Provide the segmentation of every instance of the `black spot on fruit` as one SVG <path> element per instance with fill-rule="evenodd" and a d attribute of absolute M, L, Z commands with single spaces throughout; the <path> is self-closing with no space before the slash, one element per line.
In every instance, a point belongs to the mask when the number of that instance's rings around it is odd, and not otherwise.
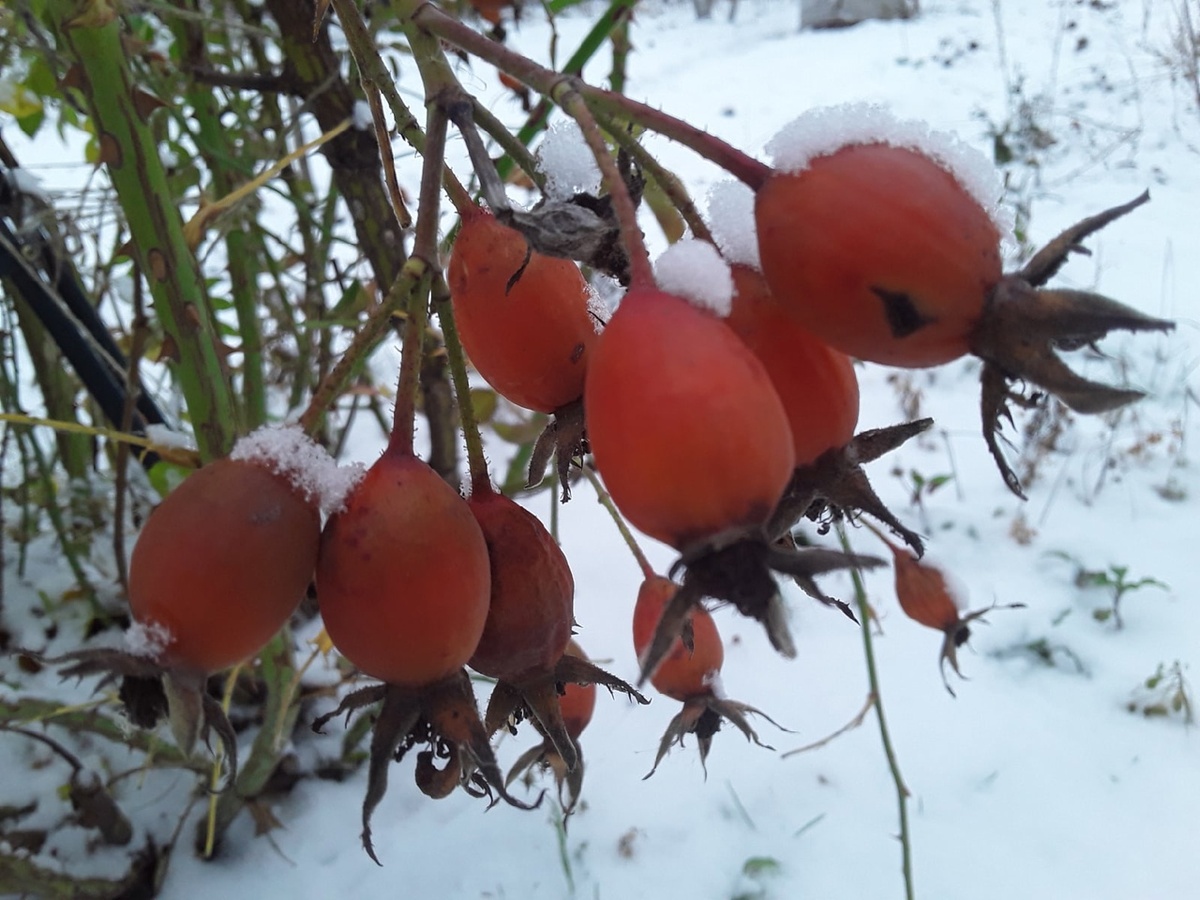
<path fill-rule="evenodd" d="M 892 291 L 872 285 L 871 290 L 880 298 L 889 327 L 893 336 L 898 339 L 912 335 L 928 324 L 932 324 L 935 320 L 922 314 L 911 297 L 904 292 Z"/>

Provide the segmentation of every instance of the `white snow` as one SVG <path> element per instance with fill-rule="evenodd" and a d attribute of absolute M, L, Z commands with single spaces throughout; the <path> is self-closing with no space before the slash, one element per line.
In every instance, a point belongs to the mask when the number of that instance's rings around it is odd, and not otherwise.
<path fill-rule="evenodd" d="M 659 287 L 666 292 L 685 298 L 700 308 L 722 317 L 728 315 L 732 303 L 733 283 L 728 264 L 709 242 L 692 239 L 682 239 L 671 246 L 658 257 L 654 264 L 655 277 Z"/>
<path fill-rule="evenodd" d="M 908 802 L 915 895 L 923 900 L 1184 900 L 1198 893 L 1200 857 L 1195 851 L 1198 732 L 1178 714 L 1146 715 L 1147 677 L 1177 664 L 1193 703 L 1200 657 L 1200 573 L 1191 557 L 1200 492 L 1198 331 L 1189 323 L 1176 333 L 1105 340 L 1105 357 L 1083 351 L 1064 355 L 1086 377 L 1143 386 L 1151 396 L 1111 416 L 1061 418 L 1052 447 L 1025 438 L 1035 414 L 1016 408 L 1006 450 L 1025 478 L 1026 503 L 1005 491 L 979 432 L 979 363 L 968 359 L 925 373 L 860 366 L 863 429 L 897 424 L 909 402 L 936 420 L 934 430 L 864 468 L 881 498 L 971 592 L 972 609 L 1024 601 L 1028 608 L 992 611 L 957 656 L 966 680 L 948 697 L 936 661 L 943 636 L 908 619 L 897 606 L 890 568 L 864 573 L 880 692 Z M 161 900 L 219 897 L 300 900 L 388 897 L 665 900 L 903 898 L 896 795 L 868 694 L 862 629 L 782 581 L 799 657 L 785 661 L 770 648 L 760 625 L 725 607 L 713 611 L 727 650 L 721 676 L 729 696 L 759 708 L 793 732 L 763 735 L 778 753 L 752 745 L 729 726 L 714 736 L 706 779 L 691 738 L 642 781 L 678 703 L 654 694 L 647 708 L 599 692 L 594 719 L 580 738 L 586 762 L 581 805 L 563 833 L 551 797 L 532 813 L 455 794 L 434 803 L 413 786 L 413 752 L 393 766 L 372 826 L 385 868 L 372 864 L 359 846 L 365 765 L 336 781 L 306 776 L 342 753 L 343 721 L 311 734 L 311 717 L 335 708 L 325 689 L 343 680 L 336 658 L 318 658 L 302 678 L 309 702 L 291 739 L 302 781 L 259 806 L 283 826 L 257 835 L 270 816 L 238 816 L 216 861 L 197 860 L 190 839 L 205 818 L 202 778 L 92 734 L 75 735 L 58 715 L 25 723 L 63 741 L 89 770 L 110 774 L 115 798 L 135 824 L 132 848 L 104 848 L 90 829 L 58 828 L 73 812 L 59 794 L 66 768 L 32 740 L 0 731 L 0 807 L 38 809 L 3 826 L 59 832 L 36 862 L 59 871 L 124 870 L 135 847 L 172 845 Z M 1185 323 L 1200 321 L 1200 254 L 1192 252 L 1200 197 L 1200 110 L 1168 63 L 1178 3 L 927 3 L 911 22 L 869 23 L 839 31 L 797 33 L 794 2 L 740 0 L 731 26 L 726 0 L 702 23 L 686 1 L 644 0 L 632 24 L 629 92 L 752 152 L 798 111 L 869 99 L 990 153 L 996 140 L 1013 149 L 1004 204 L 1025 209 L 1027 239 L 1039 246 L 1071 224 L 1153 187 L 1153 202 L 1086 240 L 1091 256 L 1074 255 L 1051 284 L 1095 291 Z M 520 497 L 545 523 L 552 512 L 575 579 L 579 642 L 618 677 L 637 678 L 629 619 L 643 575 L 604 511 L 582 482 L 566 506 L 546 491 Z M 51 529 L 24 548 L 6 533 L 2 625 L 16 647 L 79 650 L 89 616 Z M 40 700 L 125 721 L 95 678 L 61 680 L 51 667 L 32 674 L 0 654 L 0 702 Z M 107 178 L 47 128 L 33 146 L 14 128 L 4 139 L 72 210 L 82 185 Z M 646 134 L 642 142 L 699 197 L 728 175 L 673 142 Z M 1159 579 L 1170 588 L 1130 590 L 1121 601 L 1123 629 L 1094 615 L 1112 602 L 1110 588 L 1077 586 L 1077 567 Z M 469 90 L 513 126 L 526 115 L 480 65 L 460 68 Z M 548 65 L 551 31 L 532 3 L 506 43 Z M 589 31 L 601 6 L 589 1 L 555 16 L 559 64 Z M 109 535 L 96 534 L 85 562 L 106 604 L 119 609 Z M 348 437 L 344 459 L 374 461 L 387 437 L 364 415 Z M 497 743 L 502 769 L 540 740 L 527 723 Z M 394 380 L 396 353 L 391 341 L 371 361 L 381 384 Z M 638 218 L 654 254 L 668 242 L 645 204 Z M 817 578 L 828 595 L 851 601 L 851 579 L 837 574 Z M 500 474 L 514 446 L 492 435 L 486 451 Z M 651 565 L 665 573 L 676 555 L 643 538 Z M 449 165 L 464 178 L 470 170 L 461 142 L 449 142 Z M 420 161 L 398 158 L 402 185 L 416 190 Z M 602 51 L 583 75 L 603 85 L 612 57 Z M 850 530 L 857 552 L 879 553 L 866 529 Z M 916 477 L 955 476 L 938 490 L 914 491 Z M 542 775 L 516 795 L 530 801 L 553 782 Z M 298 634 L 299 660 L 320 623 L 312 620 Z M 21 511 L 4 495 L 5 528 L 17 527 Z M 755 860 L 774 864 L 769 882 L 749 877 Z M 822 748 L 784 757 L 857 721 Z M 1036 125 L 1055 142 L 1034 144 Z M 241 734 L 244 757 L 256 729 Z"/>
<path fill-rule="evenodd" d="M 317 504 L 325 513 L 332 514 L 342 508 L 349 493 L 366 472 L 365 466 L 359 463 L 339 466 L 326 449 L 312 440 L 297 426 L 268 425 L 260 428 L 238 440 L 230 454 L 231 459 L 257 461 L 277 474 L 285 477 L 312 502 Z"/>
<path fill-rule="evenodd" d="M 168 628 L 157 622 L 141 622 L 135 620 L 124 633 L 123 638 L 125 649 L 133 655 L 156 659 L 172 641 L 172 636 Z"/>
<path fill-rule="evenodd" d="M 159 424 L 148 424 L 145 430 L 146 438 L 160 447 L 178 449 L 195 450 L 195 439 L 190 433 L 178 430 Z"/>
<path fill-rule="evenodd" d="M 566 200 L 579 192 L 597 195 L 601 182 L 601 175 L 594 156 L 584 139 L 581 130 L 574 120 L 562 119 L 549 128 L 538 147 L 536 157 L 539 167 L 546 176 L 545 195 L 552 200 Z"/>
<path fill-rule="evenodd" d="M 726 180 L 717 183 L 709 190 L 708 201 L 709 226 L 718 245 L 729 263 L 744 265 L 756 269 L 761 269 L 754 214 L 754 192 L 742 182 L 734 180 Z"/>
<path fill-rule="evenodd" d="M 1001 204 L 1004 188 L 994 164 L 975 148 L 964 143 L 952 134 L 934 129 L 926 121 L 899 118 L 884 105 L 864 103 L 848 103 L 808 110 L 783 127 L 765 146 L 777 169 L 792 173 L 803 171 L 814 158 L 829 155 L 846 145 L 882 144 L 914 150 L 927 156 L 951 173 L 993 220 L 1003 240 L 1007 240 L 1013 231 L 1014 220 L 1007 207 Z"/>
<path fill-rule="evenodd" d="M 24 167 L 6 169 L 6 175 L 16 193 L 29 195 L 45 201 L 50 200 L 42 187 L 43 179 L 32 173 Z"/>
<path fill-rule="evenodd" d="M 358 130 L 368 130 L 372 128 L 374 123 L 373 114 L 369 104 L 364 100 L 356 100 L 353 106 L 351 116 L 352 127 Z"/>

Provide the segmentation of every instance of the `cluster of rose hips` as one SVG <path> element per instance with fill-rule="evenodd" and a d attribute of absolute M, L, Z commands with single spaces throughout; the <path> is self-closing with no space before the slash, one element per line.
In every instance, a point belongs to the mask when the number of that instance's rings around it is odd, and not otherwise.
<path fill-rule="evenodd" d="M 880 503 L 861 467 L 928 426 L 927 420 L 856 434 L 859 397 L 853 359 L 896 366 L 933 367 L 972 352 L 983 359 L 984 435 L 1011 489 L 1020 492 L 995 440 L 1016 380 L 1032 383 L 1085 413 L 1113 408 L 1139 395 L 1087 382 L 1068 370 L 1053 351 L 1094 340 L 1113 329 L 1145 330 L 1171 327 L 1097 295 L 1042 288 L 1082 239 L 1142 201 L 1113 209 L 1069 229 L 1013 275 L 1001 271 L 999 228 L 983 202 L 943 158 L 913 142 L 869 134 L 811 149 L 800 160 L 784 148 L 775 168 L 747 164 L 738 175 L 753 189 L 757 258 L 726 266 L 715 247 L 692 245 L 682 267 L 638 265 L 628 232 L 628 291 L 608 321 L 600 321 L 578 262 L 543 254 L 525 233 L 479 205 L 460 205 L 461 223 L 447 267 L 453 325 L 477 373 L 510 402 L 553 417 L 537 456 L 555 454 L 565 497 L 572 466 L 594 466 L 624 519 L 680 553 L 669 579 L 638 558 L 645 577 L 632 616 L 642 680 L 684 705 L 664 735 L 657 759 L 686 734 L 697 734 L 702 756 L 723 719 L 757 741 L 745 716 L 758 710 L 721 696 L 715 685 L 723 660 L 722 642 L 705 604 L 726 603 L 761 622 L 777 651 L 795 655 L 776 576 L 786 574 L 815 598 L 851 610 L 819 589 L 814 577 L 832 570 L 880 565 L 883 560 L 817 547 L 798 548 L 791 532 L 801 518 L 872 516 L 912 549 L 891 545 L 901 606 L 914 620 L 945 632 L 942 659 L 952 664 L 974 614 L 961 611 L 941 572 L 919 561 L 923 541 Z M 73 673 L 104 670 L 164 687 L 138 719 L 150 725 L 165 706 L 185 747 L 207 723 L 234 749 L 229 725 L 203 689 L 204 677 L 252 656 L 285 624 L 312 581 L 329 638 L 355 669 L 379 682 L 353 692 L 313 727 L 354 709 L 375 708 L 362 841 L 373 858 L 369 824 L 393 761 L 416 747 L 416 782 L 427 795 L 441 798 L 457 787 L 521 805 L 505 787 L 520 772 L 541 761 L 554 770 L 568 808 L 579 794 L 583 767 L 577 738 L 590 717 L 597 683 L 645 701 L 629 684 L 589 663 L 572 639 L 574 582 L 566 558 L 538 518 L 493 487 L 484 465 L 472 464 L 470 496 L 463 496 L 413 453 L 411 422 L 398 418 L 388 447 L 320 527 L 320 499 L 293 467 L 261 447 L 210 464 L 185 481 L 148 520 L 130 562 L 130 601 L 135 621 L 159 643 L 132 655 L 85 651 L 71 656 Z M 505 778 L 497 764 L 490 740 L 526 720 L 543 738 Z M 468 668 L 496 682 L 480 717 Z"/>

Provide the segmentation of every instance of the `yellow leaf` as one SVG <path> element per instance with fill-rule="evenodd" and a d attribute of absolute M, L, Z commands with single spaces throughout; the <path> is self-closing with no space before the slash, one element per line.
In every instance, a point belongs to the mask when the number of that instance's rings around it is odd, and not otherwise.
<path fill-rule="evenodd" d="M 7 113 L 18 119 L 24 118 L 42 111 L 43 105 L 39 97 L 23 85 L 9 82 L 0 82 L 0 111 Z"/>
<path fill-rule="evenodd" d="M 326 630 L 323 627 L 319 634 L 314 638 L 309 641 L 323 656 L 327 656 L 333 651 L 334 647 L 333 643 Z"/>

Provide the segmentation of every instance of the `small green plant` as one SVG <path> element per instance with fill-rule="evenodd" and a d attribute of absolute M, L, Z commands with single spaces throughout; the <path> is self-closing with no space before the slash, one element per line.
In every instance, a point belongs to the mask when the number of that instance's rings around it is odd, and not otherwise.
<path fill-rule="evenodd" d="M 900 479 L 909 494 L 909 502 L 918 509 L 922 522 L 923 530 L 927 532 L 932 530 L 925 501 L 937 491 L 954 480 L 954 476 L 950 474 L 942 474 L 927 476 L 915 469 L 910 469 L 907 473 L 899 469 L 894 469 L 893 474 Z"/>
<path fill-rule="evenodd" d="M 1148 677 L 1136 688 L 1127 704 L 1128 712 L 1138 713 L 1147 718 L 1179 718 L 1186 726 L 1194 722 L 1194 709 L 1190 685 L 1184 675 L 1185 667 L 1177 659 L 1171 666 L 1159 663 L 1153 674 Z"/>
<path fill-rule="evenodd" d="M 782 865 L 777 859 L 767 856 L 755 856 L 747 859 L 743 864 L 737 887 L 731 900 L 765 900 L 769 895 L 769 882 L 781 873 Z"/>
<path fill-rule="evenodd" d="M 1042 637 L 1017 643 L 993 653 L 996 659 L 1024 658 L 1045 667 L 1073 671 L 1077 674 L 1087 676 L 1091 674 L 1077 653 L 1065 644 L 1053 641 L 1046 637 Z"/>
<path fill-rule="evenodd" d="M 1075 586 L 1080 589 L 1097 588 L 1108 591 L 1110 596 L 1110 605 L 1095 608 L 1092 613 L 1096 621 L 1103 623 L 1112 620 L 1118 630 L 1123 628 L 1120 607 L 1121 600 L 1127 595 L 1136 591 L 1150 587 L 1169 590 L 1169 586 L 1156 578 L 1148 577 L 1133 579 L 1129 577 L 1129 568 L 1123 565 L 1111 564 L 1105 569 L 1090 569 L 1078 559 L 1063 551 L 1051 551 L 1049 556 L 1067 561 L 1075 567 L 1073 579 Z"/>

